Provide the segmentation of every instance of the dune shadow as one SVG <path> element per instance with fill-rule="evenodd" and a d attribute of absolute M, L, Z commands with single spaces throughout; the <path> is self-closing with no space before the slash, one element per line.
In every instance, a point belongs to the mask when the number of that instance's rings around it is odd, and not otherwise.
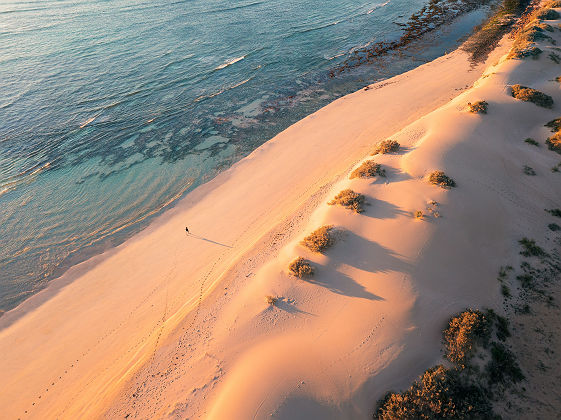
<path fill-rule="evenodd" d="M 279 297 L 277 301 L 274 306 L 281 310 L 291 314 L 302 315 L 315 316 L 314 314 L 301 310 L 295 306 L 292 300 L 282 297 L 280 299 Z"/>
<path fill-rule="evenodd" d="M 196 239 L 208 242 L 214 244 L 224 247 L 231 248 L 233 248 L 234 247 L 226 244 L 225 244 L 206 238 L 196 235 L 195 235 L 191 233 L 187 233 L 187 236 Z"/>
<path fill-rule="evenodd" d="M 344 236 L 344 240 L 335 246 L 344 247 L 353 250 L 353 252 L 337 253 L 332 253 L 330 264 L 336 265 L 345 264 L 361 270 L 367 271 L 372 273 L 393 271 L 409 273 L 413 269 L 412 265 L 400 257 L 399 255 L 375 242 L 366 239 L 352 232 L 347 231 Z"/>
<path fill-rule="evenodd" d="M 355 281 L 350 277 L 345 274 L 335 270 L 330 270 L 329 274 L 320 276 L 319 277 L 308 280 L 313 284 L 324 287 L 337 294 L 353 297 L 366 299 L 383 301 L 385 299 L 366 290 L 365 287 Z"/>
<path fill-rule="evenodd" d="M 394 183 L 409 180 L 413 178 L 412 176 L 407 173 L 400 170 L 389 167 L 387 167 L 383 166 L 386 172 L 386 176 L 385 181 L 388 183 Z"/>
<path fill-rule="evenodd" d="M 395 218 L 399 215 L 407 215 L 408 213 L 402 210 L 395 205 L 389 202 L 369 197 L 367 200 L 367 204 L 364 208 L 364 212 L 361 213 L 361 215 L 373 218 L 380 219 L 390 219 Z"/>

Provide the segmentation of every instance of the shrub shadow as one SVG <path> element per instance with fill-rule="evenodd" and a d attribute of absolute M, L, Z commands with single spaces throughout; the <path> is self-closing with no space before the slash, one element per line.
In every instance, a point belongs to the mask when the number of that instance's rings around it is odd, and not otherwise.
<path fill-rule="evenodd" d="M 368 240 L 349 231 L 347 231 L 344 236 L 343 242 L 338 246 L 354 250 L 354 252 L 347 252 L 343 255 L 333 255 L 330 262 L 336 266 L 341 264 L 345 264 L 361 270 L 367 271 L 372 273 L 393 271 L 410 273 L 412 269 L 412 265 L 403 259 L 399 257 L 399 255 L 375 242 Z"/>
<path fill-rule="evenodd" d="M 407 215 L 408 213 L 402 210 L 398 207 L 391 203 L 386 201 L 368 197 L 366 201 L 366 205 L 364 206 L 364 210 L 361 215 L 377 219 L 390 219 L 395 218 L 399 215 Z"/>

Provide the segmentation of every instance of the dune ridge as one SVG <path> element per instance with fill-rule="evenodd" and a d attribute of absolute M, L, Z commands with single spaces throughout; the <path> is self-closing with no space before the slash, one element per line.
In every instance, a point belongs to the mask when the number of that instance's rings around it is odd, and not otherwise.
<path fill-rule="evenodd" d="M 555 208 L 560 192 L 555 172 L 545 171 L 559 160 L 552 151 L 529 149 L 522 139 L 545 137 L 544 123 L 557 117 L 558 105 L 546 110 L 509 96 L 507 86 L 518 83 L 559 98 L 558 66 L 544 57 L 535 61 L 506 60 L 511 41 L 504 40 L 484 65 L 473 66 L 467 54 L 459 50 L 404 74 L 346 96 L 290 127 L 214 180 L 198 188 L 139 235 L 110 252 L 75 267 L 45 290 L 0 318 L 0 372 L 5 388 L 0 400 L 9 418 L 120 418 L 371 418 L 376 399 L 390 388 L 402 388 L 441 357 L 439 339 L 442 323 L 453 313 L 473 304 L 493 306 L 501 296 L 497 284 L 491 281 L 521 234 L 543 238 L 547 217 L 542 207 Z M 300 246 L 303 237 L 323 224 L 336 226 L 335 244 L 321 255 Z M 363 214 L 326 203 L 346 187 L 366 196 Z M 289 262 L 301 255 L 314 265 L 315 275 L 306 281 L 288 275 Z M 386 171 L 386 177 L 348 179 L 351 171 L 372 158 Z M 458 183 L 455 189 L 444 189 L 427 182 L 428 173 L 441 169 Z M 402 148 L 396 153 L 368 156 L 378 141 L 386 138 L 397 140 Z M 469 114 L 466 104 L 480 100 L 488 102 L 488 114 Z M 538 174 L 534 178 L 523 174 L 523 165 L 532 165 Z M 277 297 L 275 306 L 264 301 L 267 295 Z M 193 235 L 184 233 L 187 224 Z"/>

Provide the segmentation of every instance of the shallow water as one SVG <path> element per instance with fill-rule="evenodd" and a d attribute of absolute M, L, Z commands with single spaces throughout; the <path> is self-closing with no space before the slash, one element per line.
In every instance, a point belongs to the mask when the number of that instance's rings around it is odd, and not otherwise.
<path fill-rule="evenodd" d="M 118 244 L 147 225 L 151 217 L 174 203 L 179 197 L 238 160 L 294 122 L 335 99 L 369 83 L 408 70 L 454 47 L 458 38 L 469 31 L 484 14 L 475 13 L 446 32 L 440 32 L 418 48 L 331 78 L 329 74 L 353 49 L 374 41 L 398 38 L 400 29 L 394 22 L 402 22 L 424 4 L 424 0 L 229 0 L 189 0 L 179 1 L 99 0 L 55 1 L 0 2 L 0 169 L 0 311 L 10 309 L 75 263 Z"/>

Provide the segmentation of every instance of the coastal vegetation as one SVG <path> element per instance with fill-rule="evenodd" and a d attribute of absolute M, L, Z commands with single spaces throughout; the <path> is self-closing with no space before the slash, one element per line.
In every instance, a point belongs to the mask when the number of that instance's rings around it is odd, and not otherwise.
<path fill-rule="evenodd" d="M 317 229 L 309 235 L 302 240 L 301 244 L 312 251 L 320 253 L 324 251 L 333 245 L 335 241 L 333 235 L 333 225 L 327 225 L 321 227 Z"/>
<path fill-rule="evenodd" d="M 480 62 L 486 59 L 489 54 L 498 44 L 502 37 L 510 31 L 516 22 L 516 18 L 520 16 L 527 10 L 530 0 L 503 0 L 500 4 L 486 21 L 477 27 L 462 47 L 463 50 L 471 54 L 471 59 L 476 62 Z"/>
<path fill-rule="evenodd" d="M 400 393 L 390 392 L 382 399 L 378 403 L 374 418 L 382 420 L 388 420 L 416 418 L 421 419 L 461 419 L 496 418 L 493 408 L 493 399 L 501 395 L 505 389 L 525 378 L 513 352 L 504 344 L 510 334 L 507 320 L 490 309 L 485 311 L 469 309 L 451 318 L 443 333 L 443 346 L 448 365 L 438 365 L 427 370 L 407 389 Z"/>
<path fill-rule="evenodd" d="M 530 176 L 535 176 L 536 174 L 535 170 L 531 167 L 527 165 L 524 165 L 523 170 L 524 174 Z"/>
<path fill-rule="evenodd" d="M 290 273 L 299 278 L 303 278 L 310 277 L 314 274 L 315 270 L 308 260 L 301 257 L 299 257 L 293 261 L 289 265 L 289 269 Z"/>
<path fill-rule="evenodd" d="M 561 154 L 561 118 L 557 118 L 545 124 L 546 127 L 551 128 L 551 130 L 554 134 L 547 138 L 545 142 L 549 150 L 551 150 Z"/>
<path fill-rule="evenodd" d="M 377 163 L 372 160 L 364 162 L 361 166 L 354 170 L 350 175 L 350 179 L 359 178 L 369 178 L 378 176 L 382 177 L 386 177 L 385 169 L 382 168 L 380 164 Z"/>
<path fill-rule="evenodd" d="M 354 50 L 351 56 L 347 59 L 331 73 L 331 76 L 373 61 L 379 57 L 406 46 L 418 39 L 423 35 L 438 28 L 463 14 L 476 9 L 487 4 L 491 3 L 491 0 L 429 0 L 418 12 L 411 15 L 406 23 L 396 23 L 403 29 L 400 38 L 394 41 L 382 41 L 372 43 L 365 47 Z M 526 0 L 504 0 L 504 15 L 509 10 L 523 10 L 528 1 Z M 478 44 L 483 46 L 483 41 Z"/>
<path fill-rule="evenodd" d="M 512 86 L 512 96 L 516 99 L 527 102 L 531 102 L 541 107 L 548 108 L 552 108 L 554 102 L 552 97 L 537 90 L 518 84 Z"/>
<path fill-rule="evenodd" d="M 446 175 L 443 171 L 437 170 L 429 174 L 428 179 L 429 183 L 439 186 L 446 189 L 451 188 L 456 186 L 456 182 L 451 178 Z"/>
<path fill-rule="evenodd" d="M 357 213 L 362 213 L 364 210 L 363 206 L 365 203 L 365 197 L 363 194 L 357 193 L 350 189 L 345 189 L 335 196 L 333 200 L 327 203 L 330 205 L 339 205 L 344 207 Z"/>
<path fill-rule="evenodd" d="M 525 237 L 518 241 L 522 248 L 520 254 L 527 257 L 544 257 L 548 255 L 541 247 L 537 245 L 535 241 Z"/>
<path fill-rule="evenodd" d="M 472 113 L 487 114 L 488 107 L 488 103 L 485 101 L 478 101 L 473 103 L 469 102 L 468 103 L 468 111 Z"/>
<path fill-rule="evenodd" d="M 371 155 L 382 154 L 395 153 L 399 151 L 400 147 L 400 145 L 397 141 L 393 140 L 385 140 L 380 142 L 379 141 Z"/>
<path fill-rule="evenodd" d="M 278 298 L 274 296 L 270 295 L 267 295 L 265 298 L 265 300 L 268 305 L 275 306 L 278 301 Z"/>
<path fill-rule="evenodd" d="M 526 143 L 534 146 L 539 147 L 539 143 L 535 140 L 531 138 L 527 138 L 523 141 Z"/>

